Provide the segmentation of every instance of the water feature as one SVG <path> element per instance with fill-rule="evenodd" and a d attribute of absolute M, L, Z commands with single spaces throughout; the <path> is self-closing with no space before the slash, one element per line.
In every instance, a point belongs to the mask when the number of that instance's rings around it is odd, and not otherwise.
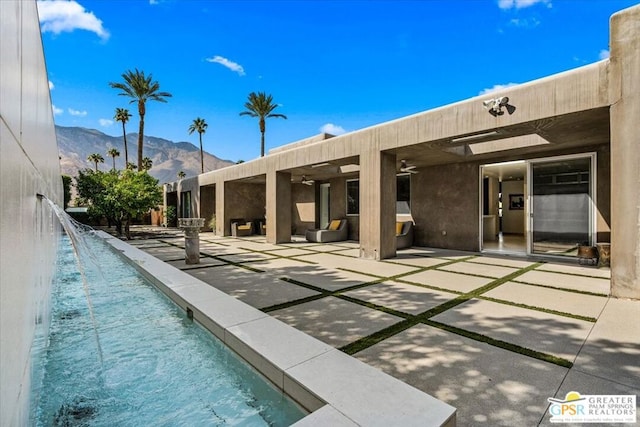
<path fill-rule="evenodd" d="M 304 412 L 199 325 L 188 319 L 185 313 L 128 265 L 101 239 L 85 232 L 78 235 L 62 236 L 56 274 L 52 289 L 52 315 L 48 346 L 42 362 L 44 373 L 33 386 L 32 424 L 42 426 L 233 425 L 289 425 L 303 417 Z"/>

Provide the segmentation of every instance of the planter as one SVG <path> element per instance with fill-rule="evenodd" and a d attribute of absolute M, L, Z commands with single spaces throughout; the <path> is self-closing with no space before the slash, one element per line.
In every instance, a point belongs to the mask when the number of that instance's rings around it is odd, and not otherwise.
<path fill-rule="evenodd" d="M 598 252 L 597 247 L 593 246 L 586 246 L 580 245 L 582 246 L 578 246 L 578 251 L 577 255 L 579 264 L 596 265 L 598 262 Z"/>
<path fill-rule="evenodd" d="M 597 243 L 598 257 L 598 267 L 610 267 L 611 247 L 611 243 Z"/>

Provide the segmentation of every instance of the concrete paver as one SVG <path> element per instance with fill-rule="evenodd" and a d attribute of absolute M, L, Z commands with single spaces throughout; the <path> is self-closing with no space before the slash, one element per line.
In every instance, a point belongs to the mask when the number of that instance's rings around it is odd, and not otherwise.
<path fill-rule="evenodd" d="M 412 255 L 405 255 L 407 256 L 398 257 L 391 259 L 386 260 L 383 262 L 390 263 L 394 263 L 413 266 L 418 267 L 432 267 L 446 263 L 451 262 L 451 260 L 436 258 L 421 257 Z"/>
<path fill-rule="evenodd" d="M 286 323 L 324 342 L 337 348 L 350 343 L 403 320 L 401 318 L 333 297 L 328 297 L 322 299 L 271 312 L 269 314 Z"/>
<path fill-rule="evenodd" d="M 592 327 L 593 323 L 561 316 L 483 300 L 473 299 L 431 318 L 432 320 L 514 344 L 526 348 L 563 358 L 570 361 L 574 360 Z"/>
<path fill-rule="evenodd" d="M 190 269 L 207 267 L 211 266 L 226 265 L 226 263 L 217 259 L 208 257 L 200 257 L 199 264 L 186 264 L 184 259 L 172 261 L 167 261 L 168 264 L 173 266 L 182 270 L 186 270 Z"/>
<path fill-rule="evenodd" d="M 548 392 L 558 388 L 567 369 L 425 325 L 417 325 L 356 354 L 355 357 L 438 398 L 457 408 L 457 426 L 535 426 L 542 417 L 547 405 Z"/>
<path fill-rule="evenodd" d="M 270 253 L 277 256 L 286 257 L 290 257 L 302 255 L 307 255 L 313 253 L 312 251 L 303 249 L 301 248 L 278 248 L 280 249 L 269 251 L 269 253 Z"/>
<path fill-rule="evenodd" d="M 205 269 L 199 269 L 187 270 L 191 275 L 236 298 L 256 308 L 263 308 L 319 294 L 318 292 L 280 280 L 276 277 L 265 274 L 256 273 L 239 267 L 229 266 L 224 266 Z"/>
<path fill-rule="evenodd" d="M 356 258 L 333 254 L 324 253 L 322 254 L 317 254 L 297 257 L 297 258 L 313 262 L 323 266 L 330 266 L 333 268 L 340 268 L 357 271 L 363 273 L 380 277 L 388 277 L 407 273 L 417 269 L 416 267 L 375 261 Z"/>
<path fill-rule="evenodd" d="M 394 282 L 383 282 L 378 284 L 350 291 L 344 293 L 344 295 L 364 301 L 407 313 L 416 315 L 457 297 L 457 294 L 443 292 L 432 290 L 418 286 Z"/>
<path fill-rule="evenodd" d="M 535 262 L 524 260 L 520 260 L 511 258 L 501 257 L 496 257 L 486 256 L 482 255 L 484 256 L 479 256 L 466 261 L 467 262 L 500 266 L 519 268 L 525 268 L 535 264 Z"/>
<path fill-rule="evenodd" d="M 513 282 L 508 282 L 482 295 L 489 297 L 525 305 L 553 310 L 571 314 L 595 318 L 599 316 L 607 301 L 607 297 L 579 294 L 556 289 L 544 288 Z"/>
<path fill-rule="evenodd" d="M 428 270 L 409 275 L 402 277 L 402 280 L 436 287 L 444 289 L 466 293 L 492 282 L 495 279 L 477 277 L 449 272 L 432 270 Z"/>
<path fill-rule="evenodd" d="M 502 278 L 519 270 L 516 268 L 476 263 L 459 262 L 441 267 L 438 267 L 438 270 L 448 271 L 467 274 L 483 276 L 495 278 Z"/>
<path fill-rule="evenodd" d="M 626 385 L 640 388 L 640 302 L 610 298 L 575 362 L 575 369 L 596 376 L 601 376 Z M 620 319 L 629 319 L 621 324 Z"/>
<path fill-rule="evenodd" d="M 293 269 L 283 272 L 283 276 L 306 284 L 330 291 L 336 291 L 358 285 L 370 282 L 377 279 L 375 277 L 363 274 L 340 270 L 325 268 L 319 265 L 313 265 L 305 264 L 307 266 Z"/>
<path fill-rule="evenodd" d="M 546 263 L 536 268 L 536 270 L 579 275 L 609 279 L 611 276 L 611 272 L 609 268 L 598 268 L 585 266 L 561 264 L 557 263 Z"/>
<path fill-rule="evenodd" d="M 561 288 L 594 293 L 608 295 L 610 291 L 610 281 L 606 279 L 586 277 L 557 273 L 533 270 L 525 273 L 513 280 L 520 282 L 535 284 L 557 288 Z"/>

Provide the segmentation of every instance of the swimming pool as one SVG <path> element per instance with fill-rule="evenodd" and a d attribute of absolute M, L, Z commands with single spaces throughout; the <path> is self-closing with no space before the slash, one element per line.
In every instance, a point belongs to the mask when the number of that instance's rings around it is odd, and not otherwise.
<path fill-rule="evenodd" d="M 56 275 L 52 290 L 52 316 L 48 346 L 42 361 L 43 379 L 35 383 L 33 389 L 33 424 L 41 426 L 62 425 L 111 426 L 170 425 L 290 425 L 307 414 L 242 361 L 216 338 L 186 316 L 183 311 L 165 297 L 128 265 L 99 238 L 88 238 L 87 242 L 100 268 L 84 268 L 88 286 L 86 295 L 69 239 L 65 236 L 61 242 Z"/>

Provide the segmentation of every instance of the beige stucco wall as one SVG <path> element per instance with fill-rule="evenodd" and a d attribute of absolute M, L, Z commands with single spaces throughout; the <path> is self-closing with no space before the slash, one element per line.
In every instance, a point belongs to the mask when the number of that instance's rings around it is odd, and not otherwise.
<path fill-rule="evenodd" d="M 295 234 L 304 235 L 306 229 L 312 229 L 316 227 L 316 205 L 315 201 L 316 195 L 316 190 L 315 185 L 310 186 L 301 184 L 293 184 L 291 193 L 292 201 L 291 211 L 292 219 L 292 232 Z"/>
<path fill-rule="evenodd" d="M 3 0 L 0 4 L 0 158 L 1 183 L 0 194 L 0 339 L 0 425 L 13 426 L 28 425 L 32 357 L 40 354 L 48 328 L 51 277 L 54 270 L 60 226 L 47 204 L 36 197 L 36 193 L 43 194 L 61 206 L 63 202 L 62 185 L 48 83 L 35 1 Z"/>

